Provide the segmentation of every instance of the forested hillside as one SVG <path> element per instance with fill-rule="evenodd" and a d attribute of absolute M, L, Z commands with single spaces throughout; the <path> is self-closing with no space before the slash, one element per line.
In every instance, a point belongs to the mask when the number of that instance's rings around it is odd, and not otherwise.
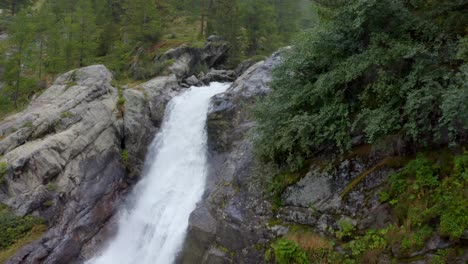
<path fill-rule="evenodd" d="M 287 44 L 304 23 L 310 23 L 309 13 L 312 7 L 306 6 L 307 12 L 303 12 L 304 4 L 300 5 L 294 0 L 281 1 L 261 0 L 250 1 L 234 0 L 211 1 L 207 0 L 115 0 L 111 1 L 103 0 L 13 0 L 2 2 L 0 8 L 4 11 L 0 16 L 0 30 L 9 35 L 8 40 L 0 43 L 0 59 L 5 68 L 0 79 L 5 83 L 0 98 L 0 117 L 23 106 L 38 92 L 48 85 L 56 75 L 78 67 L 101 63 L 110 68 L 119 79 L 147 79 L 160 72 L 164 65 L 155 65 L 151 62 L 155 56 L 169 49 L 185 44 L 193 46 L 202 46 L 207 36 L 214 34 L 220 36 L 231 43 L 229 66 L 234 67 L 242 60 L 254 56 L 268 55 L 276 49 Z"/>

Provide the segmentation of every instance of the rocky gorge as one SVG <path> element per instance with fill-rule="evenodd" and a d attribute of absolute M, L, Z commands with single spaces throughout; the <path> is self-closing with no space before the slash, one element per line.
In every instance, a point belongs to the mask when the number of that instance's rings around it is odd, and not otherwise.
<path fill-rule="evenodd" d="M 277 172 L 259 165 L 254 156 L 252 132 L 256 124 L 251 111 L 257 100 L 268 94 L 273 69 L 282 62 L 282 57 L 291 48 L 284 48 L 263 61 L 242 63 L 236 70 L 213 69 L 205 73 L 196 72 L 201 68 L 218 68 L 226 59 L 228 48 L 224 43 L 210 42 L 200 49 L 185 47 L 169 51 L 155 60 L 172 62 L 167 76 L 160 76 L 135 86 L 121 85 L 113 81 L 112 73 L 103 65 L 95 65 L 75 70 L 62 75 L 26 109 L 0 122 L 0 160 L 8 165 L 0 184 L 0 202 L 8 206 L 17 216 L 33 215 L 45 219 L 48 229 L 40 239 L 24 247 L 9 259 L 6 263 L 82 263 L 97 253 L 115 232 L 116 223 L 115 214 L 140 175 L 148 146 L 163 121 L 166 104 L 189 86 L 218 81 L 234 82 L 227 92 L 213 97 L 207 123 L 210 169 L 205 195 L 191 216 L 185 244 L 177 259 L 176 263 L 275 263 L 266 256 L 275 240 L 292 232 L 298 225 L 313 230 L 314 238 L 325 237 L 332 241 L 342 222 L 350 223 L 357 232 L 385 227 L 394 220 L 392 208 L 378 197 L 389 177 L 401 167 L 401 152 L 407 147 L 397 139 L 390 140 L 384 150 L 368 145 L 356 138 L 353 151 L 345 155 L 324 151 L 308 162 L 304 169 L 277 180 L 282 184 L 272 190 L 273 196 L 265 195 L 266 178 L 274 178 Z M 397 248 L 393 254 L 411 263 L 428 263 L 432 252 L 452 247 L 453 242 L 434 234 L 420 251 L 402 257 Z M 458 245 L 465 249 L 465 254 L 456 258 L 456 263 L 465 263 L 468 259 L 465 235 Z M 392 263 L 390 254 L 382 254 L 377 263 Z M 338 251 L 343 250 L 339 244 L 333 246 Z"/>

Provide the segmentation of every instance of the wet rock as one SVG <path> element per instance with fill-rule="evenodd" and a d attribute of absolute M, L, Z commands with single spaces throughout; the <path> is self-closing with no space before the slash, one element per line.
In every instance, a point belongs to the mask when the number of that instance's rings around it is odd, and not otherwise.
<path fill-rule="evenodd" d="M 148 145 L 157 131 L 162 119 L 165 106 L 170 99 L 182 91 L 175 76 L 160 77 L 143 84 L 135 89 L 124 89 L 123 94 L 126 103 L 120 108 L 117 103 L 119 95 L 117 89 L 111 85 L 112 75 L 103 65 L 95 65 L 68 72 L 58 77 L 52 86 L 47 89 L 23 111 L 7 118 L 0 122 L 0 155 L 3 155 L 2 161 L 8 163 L 8 170 L 0 187 L 0 202 L 9 205 L 17 215 L 33 214 L 46 218 L 49 228 L 41 238 L 20 250 L 6 263 L 79 263 L 96 252 L 90 247 L 99 248 L 113 233 L 104 231 L 109 223 L 112 227 L 112 219 L 118 207 L 123 202 L 128 189 L 136 180 L 142 168 Z M 129 161 L 127 165 L 122 162 L 122 150 L 128 151 Z M 53 206 L 44 206 L 45 202 Z"/>
<path fill-rule="evenodd" d="M 215 248 L 211 248 L 206 254 L 206 255 L 204 258 L 202 263 L 205 264 L 228 264 L 233 263 L 232 260 L 230 260 L 228 255 L 227 252 L 225 252 L 219 249 Z"/>
<path fill-rule="evenodd" d="M 217 42 L 222 41 L 222 37 L 215 35 L 210 35 L 207 39 L 208 42 Z"/>
<path fill-rule="evenodd" d="M 265 95 L 269 90 L 268 86 L 273 68 L 281 62 L 281 53 L 277 53 L 264 62 L 257 63 L 242 74 L 225 93 L 214 97 L 208 118 L 208 141 L 210 152 L 211 172 L 209 173 L 206 193 L 200 207 L 206 207 L 216 222 L 215 240 L 208 242 L 199 238 L 198 234 L 188 233 L 186 245 L 181 253 L 182 259 L 186 259 L 190 257 L 191 263 L 202 263 L 203 259 L 194 257 L 187 244 L 197 244 L 200 248 L 205 248 L 204 255 L 212 255 L 205 249 L 221 247 L 234 254 L 229 258 L 234 263 L 262 263 L 264 259 L 262 250 L 257 250 L 255 246 L 261 241 L 268 241 L 273 235 L 266 223 L 272 216 L 267 204 L 259 198 L 261 193 L 256 184 L 252 174 L 253 160 L 253 146 L 246 134 L 256 125 L 248 114 L 248 107 L 252 105 L 258 97 Z M 191 218 L 191 225 L 195 219 Z M 220 259 L 216 257 L 216 262 Z"/>
<path fill-rule="evenodd" d="M 201 86 L 202 84 L 202 82 L 195 76 L 193 75 L 183 81 L 189 86 L 187 87 L 196 86 Z"/>
<path fill-rule="evenodd" d="M 201 80 L 205 85 L 209 84 L 211 82 L 233 82 L 236 78 L 237 76 L 235 72 L 231 70 L 217 70 L 211 69 Z"/>
<path fill-rule="evenodd" d="M 328 173 L 324 172 L 320 172 L 317 168 L 305 174 L 307 175 L 303 178 L 296 184 L 288 188 L 283 195 L 283 199 L 287 205 L 306 207 L 306 208 L 332 195 L 332 176 Z"/>
<path fill-rule="evenodd" d="M 171 73 L 175 74 L 178 80 L 182 80 L 192 75 L 197 74 L 204 68 L 208 69 L 217 67 L 221 65 L 226 61 L 229 48 L 228 44 L 226 42 L 218 41 L 207 42 L 203 48 L 199 48 L 184 46 L 172 49 L 154 59 L 155 63 L 161 64 L 171 60 L 172 64 L 168 69 Z"/>

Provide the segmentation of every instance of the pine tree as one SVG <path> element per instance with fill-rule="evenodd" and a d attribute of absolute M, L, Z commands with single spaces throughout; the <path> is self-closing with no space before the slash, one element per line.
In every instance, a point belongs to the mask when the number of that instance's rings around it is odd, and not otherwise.
<path fill-rule="evenodd" d="M 214 15 L 213 15 L 210 23 L 213 25 L 214 30 L 217 35 L 222 36 L 225 40 L 229 42 L 231 46 L 229 60 L 230 60 L 229 64 L 233 66 L 240 62 L 244 56 L 244 49 L 242 46 L 242 40 L 240 39 L 241 33 L 241 24 L 239 19 L 240 15 L 240 4 L 239 0 L 217 0 L 214 5 Z"/>
<path fill-rule="evenodd" d="M 161 21 L 160 16 L 154 1 L 140 0 L 127 0 L 124 6 L 125 10 L 123 24 L 124 31 L 128 39 L 132 44 L 152 42 L 159 40 L 161 33 Z"/>
<path fill-rule="evenodd" d="M 248 38 L 248 44 L 247 51 L 249 55 L 256 55 L 261 49 L 266 53 L 271 52 L 277 42 L 275 38 L 277 35 L 277 28 L 274 20 L 275 12 L 270 0 L 253 0 L 243 4 L 242 7 L 243 23 L 247 32 Z"/>
<path fill-rule="evenodd" d="M 77 25 L 76 26 L 76 46 L 78 50 L 78 64 L 80 68 L 88 64 L 95 55 L 97 44 L 97 39 L 99 35 L 99 31 L 96 25 L 96 18 L 93 9 L 92 5 L 91 0 L 78 0 L 76 8 L 76 12 L 75 16 Z"/>
<path fill-rule="evenodd" d="M 23 87 L 23 72 L 28 68 L 27 62 L 30 62 L 29 58 L 32 47 L 33 31 L 31 16 L 25 11 L 20 11 L 14 18 L 9 29 L 10 40 L 13 48 L 13 52 L 7 63 L 7 67 L 6 80 L 9 85 L 14 87 L 14 107 L 18 109 L 18 101 L 20 93 Z"/>

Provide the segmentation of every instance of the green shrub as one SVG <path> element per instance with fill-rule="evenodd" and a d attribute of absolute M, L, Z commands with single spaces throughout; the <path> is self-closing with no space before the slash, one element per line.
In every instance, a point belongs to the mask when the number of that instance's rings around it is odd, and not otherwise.
<path fill-rule="evenodd" d="M 440 234 L 446 236 L 456 239 L 462 236 L 465 230 L 468 229 L 468 197 L 465 190 L 468 188 L 468 152 L 467 154 L 451 157 L 447 161 L 437 160 L 433 161 L 423 155 L 419 155 L 416 159 L 412 161 L 398 173 L 393 175 L 390 179 L 390 200 L 395 209 L 395 212 L 401 223 L 409 224 L 408 228 L 419 228 L 434 221 L 438 221 Z"/>
<path fill-rule="evenodd" d="M 382 230 L 368 230 L 366 234 L 362 237 L 358 237 L 350 242 L 346 247 L 350 249 L 352 256 L 357 257 L 362 256 L 366 252 L 370 250 L 379 250 L 377 249 L 384 250 L 387 246 L 387 241 L 383 238 L 387 231 L 388 230 L 384 229 Z"/>
<path fill-rule="evenodd" d="M 310 262 L 307 257 L 306 252 L 300 248 L 297 244 L 285 238 L 282 238 L 275 242 L 272 246 L 273 251 L 276 263 L 279 264 L 309 264 Z"/>
<path fill-rule="evenodd" d="M 121 160 L 124 166 L 128 169 L 129 165 L 129 154 L 128 149 L 127 151 L 126 149 L 121 152 Z"/>
<path fill-rule="evenodd" d="M 13 214 L 3 205 L 0 209 L 0 249 L 4 249 L 10 246 L 17 240 L 21 238 L 31 230 L 34 226 L 44 224 L 42 219 L 31 216 L 20 217 Z"/>
<path fill-rule="evenodd" d="M 341 239 L 350 238 L 352 237 L 356 229 L 354 225 L 351 223 L 345 220 L 341 220 L 337 222 L 340 228 L 336 233 L 337 238 Z"/>
<path fill-rule="evenodd" d="M 324 148 L 347 150 L 351 147 L 353 136 L 363 135 L 368 142 L 378 142 L 390 135 L 398 134 L 406 140 L 422 146 L 434 143 L 460 142 L 466 137 L 468 129 L 468 64 L 457 56 L 462 45 L 458 45 L 460 28 L 456 26 L 446 26 L 444 22 L 451 20 L 462 2 L 455 4 L 445 1 L 432 1 L 427 6 L 409 1 L 397 0 L 365 1 L 353 0 L 335 8 L 329 18 L 299 38 L 293 49 L 282 64 L 275 71 L 271 85 L 272 91 L 257 107 L 255 112 L 258 123 L 254 139 L 258 157 L 297 169 L 315 152 Z M 436 11 L 446 7 L 450 12 L 442 14 Z"/>

